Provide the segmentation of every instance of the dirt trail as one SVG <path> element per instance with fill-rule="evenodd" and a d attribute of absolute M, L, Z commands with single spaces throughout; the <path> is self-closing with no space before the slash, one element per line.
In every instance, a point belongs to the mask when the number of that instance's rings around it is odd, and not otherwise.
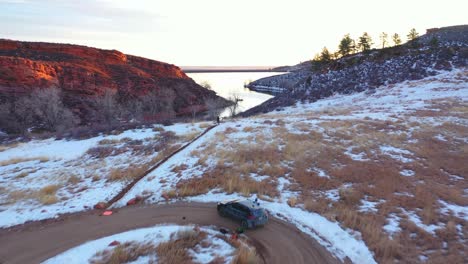
<path fill-rule="evenodd" d="M 100 211 L 95 210 L 77 214 L 64 215 L 58 219 L 41 222 L 34 222 L 8 229 L 0 230 L 0 264 L 27 263 L 39 263 L 66 250 L 79 245 L 87 241 L 138 228 L 147 227 L 163 223 L 211 225 L 233 229 L 239 224 L 231 220 L 218 216 L 214 204 L 196 203 L 174 203 L 176 204 L 125 207 L 118 210 L 111 216 L 99 216 Z M 311 238 L 299 231 L 296 227 L 272 217 L 269 223 L 265 227 L 253 230 L 248 230 L 246 234 L 252 239 L 261 255 L 267 264 L 282 263 L 340 263 L 328 251 Z"/>

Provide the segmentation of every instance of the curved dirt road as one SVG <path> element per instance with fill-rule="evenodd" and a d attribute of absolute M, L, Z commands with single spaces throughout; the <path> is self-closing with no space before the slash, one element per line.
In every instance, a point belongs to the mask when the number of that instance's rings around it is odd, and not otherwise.
<path fill-rule="evenodd" d="M 87 241 L 133 229 L 152 226 L 161 223 L 212 225 L 234 229 L 239 225 L 231 220 L 218 216 L 214 204 L 194 203 L 174 203 L 176 204 L 126 207 L 115 211 L 111 216 L 99 216 L 100 211 L 93 211 L 67 215 L 53 221 L 39 222 L 30 223 L 7 230 L 0 230 L 0 264 L 21 263 L 39 263 L 66 250 L 79 245 Z M 269 223 L 263 228 L 247 231 L 247 235 L 253 240 L 260 254 L 268 264 L 273 263 L 340 263 L 325 249 L 314 240 L 301 232 L 296 227 L 275 218 L 271 218 Z"/>

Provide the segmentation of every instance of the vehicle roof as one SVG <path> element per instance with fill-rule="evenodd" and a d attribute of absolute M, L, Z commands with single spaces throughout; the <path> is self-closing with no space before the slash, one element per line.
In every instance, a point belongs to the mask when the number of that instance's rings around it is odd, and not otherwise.
<path fill-rule="evenodd" d="M 247 199 L 234 199 L 232 200 L 227 200 L 222 202 L 222 204 L 237 203 L 241 204 L 251 209 L 261 209 L 261 208 L 258 203 L 255 203 L 254 201 Z"/>

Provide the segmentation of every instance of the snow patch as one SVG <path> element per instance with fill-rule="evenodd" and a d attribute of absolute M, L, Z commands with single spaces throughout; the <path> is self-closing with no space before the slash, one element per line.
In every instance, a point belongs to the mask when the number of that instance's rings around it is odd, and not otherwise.
<path fill-rule="evenodd" d="M 276 202 L 260 201 L 260 205 L 264 208 L 268 210 L 270 214 L 293 224 L 300 230 L 315 239 L 330 251 L 336 256 L 343 260 L 348 257 L 355 263 L 376 263 L 373 257 L 373 255 L 362 240 L 358 240 L 353 234 L 349 233 L 340 227 L 338 223 L 332 222 L 323 217 L 318 214 L 306 211 L 299 208 L 294 208 L 289 206 L 285 203 Z M 208 194 L 186 198 L 190 201 L 201 202 L 215 202 L 232 199 L 239 199 L 243 197 L 235 194 L 214 193 L 214 190 Z"/>
<path fill-rule="evenodd" d="M 411 170 L 404 170 L 400 171 L 400 173 L 401 175 L 406 177 L 410 177 L 415 175 L 415 172 Z"/>
<path fill-rule="evenodd" d="M 182 226 L 170 224 L 160 225 L 152 227 L 133 230 L 113 235 L 88 242 L 64 252 L 43 262 L 43 264 L 78 264 L 86 262 L 91 259 L 98 252 L 113 248 L 108 245 L 114 241 L 122 243 L 133 241 L 141 243 L 151 243 L 156 245 L 170 240 L 172 234 L 176 232 L 194 228 L 194 226 Z M 195 260 L 198 260 L 202 263 L 208 263 L 218 256 L 225 257 L 225 263 L 229 264 L 236 249 L 221 239 L 214 237 L 220 233 L 209 228 L 203 227 L 199 229 L 208 234 L 206 240 L 211 242 L 211 246 L 198 252 L 192 251 L 190 252 Z M 134 263 L 147 263 L 149 259 L 153 260 L 157 259 L 153 256 L 139 257 Z"/>
<path fill-rule="evenodd" d="M 401 218 L 395 214 L 393 213 L 391 213 L 387 219 L 388 222 L 389 223 L 384 226 L 383 227 L 384 230 L 391 235 L 393 235 L 401 231 L 401 229 L 399 226 L 399 225 Z"/>
<path fill-rule="evenodd" d="M 407 150 L 401 149 L 391 146 L 385 145 L 387 146 L 380 146 L 380 150 L 383 154 L 387 155 L 396 160 L 398 160 L 404 163 L 408 163 L 413 161 L 413 159 L 407 158 L 404 156 L 402 155 L 409 155 L 413 154 L 411 152 Z"/>

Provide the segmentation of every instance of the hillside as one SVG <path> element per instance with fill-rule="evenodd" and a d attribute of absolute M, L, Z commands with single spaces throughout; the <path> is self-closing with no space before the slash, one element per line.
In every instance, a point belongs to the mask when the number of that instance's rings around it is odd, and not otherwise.
<path fill-rule="evenodd" d="M 294 71 L 288 74 L 264 78 L 253 82 L 248 86 L 254 90 L 257 85 L 262 88 L 269 87 L 273 89 L 281 88 L 286 90 L 284 93 L 244 113 L 244 116 L 271 111 L 277 108 L 291 105 L 298 101 L 315 101 L 319 99 L 328 97 L 336 93 L 349 94 L 366 90 L 372 90 L 384 85 L 393 84 L 409 80 L 416 80 L 435 75 L 439 70 L 450 70 L 456 67 L 462 67 L 468 65 L 468 25 L 438 29 L 420 37 L 416 40 L 418 45 L 414 42 L 394 47 L 377 50 L 372 50 L 368 53 L 359 53 L 343 57 L 325 66 L 320 70 L 312 72 L 310 63 L 302 63 L 293 67 Z"/>
<path fill-rule="evenodd" d="M 9 227 L 30 221 L 60 217 L 57 222 L 67 218 L 66 213 L 88 211 L 95 205 L 110 203 L 118 216 L 120 208 L 136 203 L 173 205 L 175 201 L 213 202 L 244 197 L 258 197 L 271 216 L 291 223 L 305 234 L 315 239 L 342 262 L 365 263 L 464 263 L 467 257 L 467 242 L 468 201 L 466 196 L 468 168 L 466 163 L 467 157 L 468 70 L 464 67 L 448 71 L 440 71 L 437 75 L 395 85 L 385 85 L 371 94 L 364 92 L 347 95 L 337 95 L 311 103 L 298 103 L 275 112 L 224 122 L 168 159 L 148 174 L 144 174 L 147 168 L 156 164 L 201 133 L 211 124 L 183 124 L 126 131 L 119 135 L 101 136 L 83 140 L 38 140 L 12 145 L 3 145 L 0 151 L 0 227 Z M 144 176 L 115 203 L 112 198 L 134 180 Z M 264 229 L 249 231 L 247 235 L 252 236 L 271 231 L 268 226 Z M 189 220 L 198 217 L 187 213 Z"/>
<path fill-rule="evenodd" d="M 204 98 L 217 98 L 214 92 L 208 90 L 198 85 L 191 79 L 178 67 L 170 64 L 125 54 L 115 50 L 105 50 L 76 45 L 32 42 L 25 42 L 9 40 L 0 40 L 0 103 L 13 100 L 23 95 L 27 95 L 38 89 L 58 88 L 62 93 L 64 104 L 74 110 L 80 118 L 87 119 L 88 106 L 82 101 L 104 95 L 108 89 L 118 93 L 120 101 L 125 101 L 154 92 L 166 94 L 169 90 L 174 97 L 173 108 L 177 114 L 188 114 L 191 106 L 199 106 L 198 111 L 204 110 Z"/>

